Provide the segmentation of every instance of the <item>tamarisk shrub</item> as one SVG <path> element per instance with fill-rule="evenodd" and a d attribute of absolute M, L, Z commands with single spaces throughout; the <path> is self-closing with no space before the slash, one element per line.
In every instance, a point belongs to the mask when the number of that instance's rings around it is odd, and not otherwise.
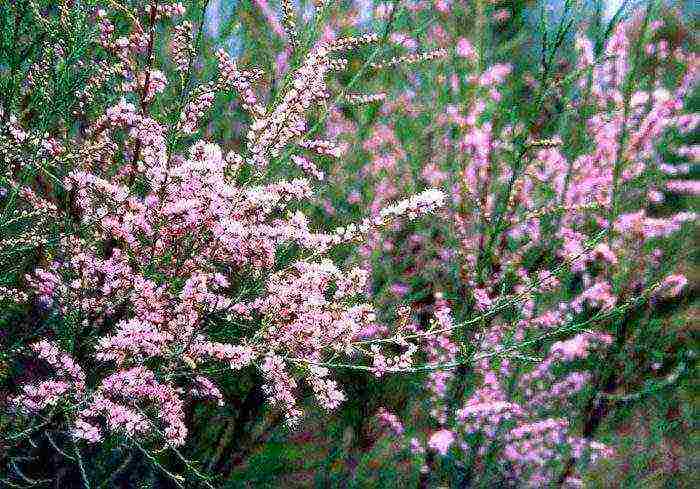
<path fill-rule="evenodd" d="M 217 53 L 219 79 L 192 87 L 197 35 L 182 3 L 153 2 L 115 10 L 105 8 L 94 11 L 98 44 L 104 60 L 112 60 L 113 84 L 95 78 L 93 90 L 115 91 L 117 98 L 77 131 L 48 137 L 10 113 L 3 127 L 3 203 L 4 226 L 17 231 L 15 236 L 2 235 L 2 247 L 20 244 L 37 253 L 37 264 L 13 287 L 2 287 L 2 301 L 38 310 L 59 326 L 39 329 L 28 344 L 48 374 L 23 383 L 8 405 L 30 437 L 34 430 L 59 433 L 76 446 L 119 441 L 148 452 L 158 447 L 176 448 L 187 442 L 187 406 L 202 400 L 225 404 L 228 396 L 217 384 L 217 378 L 235 376 L 244 369 L 256 368 L 264 380 L 263 391 L 268 401 L 293 426 L 303 414 L 296 400 L 302 383 L 309 386 L 321 408 L 332 411 L 346 397 L 325 364 L 345 359 L 352 364 L 372 363 L 376 370 L 406 370 L 417 346 L 403 341 L 398 365 L 380 345 L 368 350 L 355 345 L 359 332 L 376 327 L 374 307 L 361 299 L 368 275 L 361 267 L 344 270 L 331 259 L 334 248 L 357 245 L 370 232 L 404 218 L 415 219 L 441 208 L 446 196 L 433 188 L 386 207 L 359 222 L 327 231 L 316 229 L 303 207 L 314 194 L 312 179 L 322 176 L 311 161 L 313 153 L 336 158 L 340 155 L 333 141 L 306 138 L 311 112 L 331 98 L 326 79 L 345 66 L 344 52 L 377 42 L 375 34 L 316 42 L 291 70 L 280 92 L 265 103 L 260 70 L 241 68 L 223 49 Z M 224 151 L 218 143 L 199 138 L 199 130 L 218 92 L 235 90 L 250 121 L 244 151 Z M 158 36 L 172 28 L 173 81 L 155 65 Z M 281 163 L 297 168 L 295 177 L 285 178 L 272 171 Z M 174 90 L 180 100 L 172 107 L 161 104 L 162 97 Z M 75 453 L 84 483 L 89 483 L 77 448 Z M 159 466 L 175 483 L 183 478 Z M 51 186 L 36 184 L 40 177 L 51 177 Z"/>
<path fill-rule="evenodd" d="M 666 181 L 688 172 L 687 164 L 665 164 L 668 148 L 693 162 L 694 148 L 673 142 L 697 126 L 698 114 L 685 113 L 684 101 L 698 80 L 697 57 L 678 47 L 671 56 L 664 42 L 656 40 L 662 23 L 639 11 L 631 19 L 616 25 L 598 53 L 585 35 L 578 33 L 572 75 L 558 79 L 551 73 L 537 73 L 526 82 L 539 101 L 536 111 L 541 111 L 550 97 L 567 109 L 548 126 L 536 119 L 510 117 L 512 65 L 495 64 L 459 82 L 454 92 L 471 94 L 466 105 L 449 104 L 429 128 L 437 147 L 421 165 L 423 183 L 448 187 L 452 228 L 440 230 L 447 238 L 430 241 L 431 230 L 399 228 L 397 234 L 380 233 L 374 244 L 393 262 L 374 265 L 383 272 L 404 260 L 419 264 L 404 275 L 386 273 L 381 278 L 396 295 L 422 296 L 424 274 L 454 268 L 459 281 L 438 283 L 431 299 L 435 321 L 416 326 L 412 338 L 423 338 L 425 364 L 409 367 L 417 371 L 428 370 L 426 403 L 408 403 L 406 418 L 381 407 L 376 420 L 387 429 L 393 446 L 409 448 L 421 468 L 424 487 L 446 483 L 496 487 L 505 485 L 538 487 L 582 485 L 590 462 L 614 456 L 611 447 L 598 441 L 598 429 L 617 393 L 632 383 L 622 375 L 627 361 L 639 361 L 642 371 L 651 368 L 644 357 L 628 359 L 639 347 L 649 312 L 642 307 L 680 296 L 688 280 L 675 268 L 684 256 L 674 256 L 675 243 L 693 225 L 697 215 L 688 211 L 662 214 L 661 203 L 671 193 L 693 193 L 693 180 Z M 376 202 L 397 192 L 411 176 L 401 165 L 409 157 L 399 152 L 396 127 L 435 105 L 449 88 L 441 85 L 433 95 L 419 80 L 412 83 L 392 113 L 371 129 L 364 148 L 372 157 L 360 171 L 381 176 L 373 190 L 364 193 Z M 479 54 L 467 39 L 457 44 L 458 55 L 474 63 Z M 379 329 L 367 342 L 372 347 L 387 340 Z M 657 75 L 653 68 L 680 75 L 671 80 Z M 413 311 L 418 317 L 424 304 L 416 300 Z M 459 243 L 456 249 L 439 249 L 451 242 Z M 374 374 L 383 374 L 381 363 Z"/>

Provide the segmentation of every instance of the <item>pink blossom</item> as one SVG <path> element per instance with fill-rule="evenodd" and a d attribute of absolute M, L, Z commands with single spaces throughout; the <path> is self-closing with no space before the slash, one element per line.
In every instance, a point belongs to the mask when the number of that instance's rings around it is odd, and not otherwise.
<path fill-rule="evenodd" d="M 470 61 L 474 61 L 477 59 L 477 55 L 476 51 L 470 41 L 465 38 L 460 38 L 457 42 L 456 49 L 457 55 L 461 57 L 469 59 Z"/>
<path fill-rule="evenodd" d="M 455 434 L 451 430 L 442 429 L 432 434 L 428 441 L 428 446 L 432 449 L 443 455 L 446 455 L 449 448 L 454 442 L 455 438 Z"/>

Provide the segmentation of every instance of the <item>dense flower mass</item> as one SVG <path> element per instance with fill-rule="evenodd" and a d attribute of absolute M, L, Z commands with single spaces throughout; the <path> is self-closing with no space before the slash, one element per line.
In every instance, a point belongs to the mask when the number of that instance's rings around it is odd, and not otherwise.
<path fill-rule="evenodd" d="M 84 154 L 81 160 L 60 182 L 71 197 L 71 223 L 84 231 L 64 234 L 51 261 L 26 276 L 26 291 L 5 293 L 19 299 L 36 300 L 68 317 L 81 310 L 84 326 L 94 331 L 90 338 L 91 361 L 105 367 L 91 383 L 73 358 L 45 339 L 31 347 L 52 368 L 52 380 L 24 386 L 22 394 L 12 399 L 17 411 L 38 412 L 63 400 L 71 404 L 72 434 L 94 443 L 114 432 L 133 438 L 157 437 L 176 447 L 186 441 L 185 404 L 199 398 L 223 402 L 223 395 L 205 370 L 214 363 L 223 364 L 233 372 L 254 365 L 262 372 L 266 397 L 291 423 L 303 414 L 297 406 L 298 377 L 296 366 L 308 365 L 306 379 L 323 409 L 335 409 L 346 399 L 329 370 L 318 365 L 334 354 L 360 359 L 352 341 L 377 320 L 372 305 L 360 301 L 368 276 L 360 267 L 345 272 L 324 256 L 333 247 L 363 238 L 366 233 L 401 218 L 415 219 L 444 206 L 445 195 L 432 189 L 387 207 L 375 217 L 328 232 L 316 231 L 302 206 L 315 194 L 307 178 L 268 180 L 264 172 L 271 158 L 280 158 L 296 144 L 310 152 L 336 157 L 341 156 L 331 141 L 304 139 L 309 111 L 329 98 L 328 75 L 346 64 L 337 54 L 377 40 L 373 34 L 318 43 L 291 76 L 292 81 L 277 104 L 268 109 L 258 101 L 257 72 L 239 69 L 223 50 L 217 53 L 220 75 L 218 83 L 193 93 L 181 110 L 179 127 L 170 126 L 151 114 L 149 107 L 169 84 L 161 70 L 142 71 L 139 59 L 152 45 L 135 23 L 131 37 L 117 37 L 107 13 L 100 11 L 101 45 L 124 62 L 122 96 L 88 127 L 86 139 L 66 140 L 56 152 Z M 173 152 L 168 140 L 196 133 L 195 126 L 213 100 L 213 91 L 235 89 L 252 118 L 246 156 L 233 152 L 226 154 L 218 144 L 195 138 L 184 152 Z M 191 24 L 184 22 L 176 29 L 174 52 L 180 72 L 189 67 L 187 41 Z M 212 340 L 207 333 L 222 320 L 241 329 L 239 345 Z M 61 218 L 57 207 L 25 187 L 19 194 L 40 213 Z M 119 139 L 134 150 L 109 154 L 84 152 L 93 144 L 114 144 Z M 278 262 L 280 250 L 295 247 L 298 258 L 280 269 Z M 308 156 L 292 155 L 303 171 L 318 174 Z M 26 136 L 17 122 L 11 135 L 19 145 Z M 178 16 L 182 7 L 166 7 L 156 15 Z M 381 352 L 372 351 L 361 356 L 383 359 Z M 247 180 L 239 174 L 245 167 L 254 177 Z"/>

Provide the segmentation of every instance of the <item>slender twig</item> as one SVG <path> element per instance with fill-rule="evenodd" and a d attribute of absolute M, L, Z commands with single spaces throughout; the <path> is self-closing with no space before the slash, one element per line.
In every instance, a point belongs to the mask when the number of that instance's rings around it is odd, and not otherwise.
<path fill-rule="evenodd" d="M 74 459 L 77 463 L 79 468 L 84 489 L 90 489 L 90 485 L 88 477 L 86 472 L 81 454 L 76 442 L 72 438 L 72 444 L 75 455 Z"/>
<path fill-rule="evenodd" d="M 150 460 L 153 464 L 174 482 L 178 488 L 185 489 L 183 483 L 185 480 L 185 478 L 177 474 L 172 473 L 161 464 L 150 452 L 145 449 L 138 443 L 134 442 L 135 446 L 143 453 L 146 458 Z"/>
<path fill-rule="evenodd" d="M 154 45 L 156 27 L 155 23 L 157 12 L 157 6 L 154 2 L 150 7 L 149 25 L 150 29 L 149 39 L 147 49 L 147 62 L 143 88 L 139 95 L 139 105 L 143 116 L 147 116 L 148 105 L 147 101 L 150 82 L 151 69 L 155 55 L 153 51 Z M 130 188 L 133 186 L 137 172 L 137 166 L 142 146 L 141 139 L 137 137 L 134 153 L 132 160 L 132 169 L 127 186 Z"/>

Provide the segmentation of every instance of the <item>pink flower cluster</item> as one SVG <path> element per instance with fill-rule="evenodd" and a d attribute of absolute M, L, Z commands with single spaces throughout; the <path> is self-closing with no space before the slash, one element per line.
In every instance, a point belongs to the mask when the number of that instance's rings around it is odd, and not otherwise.
<path fill-rule="evenodd" d="M 59 350 L 57 345 L 47 340 L 43 340 L 31 345 L 31 348 L 39 359 L 47 363 L 55 373 L 57 380 L 49 380 L 23 386 L 21 394 L 15 397 L 12 401 L 14 408 L 21 412 L 36 414 L 50 406 L 55 406 L 64 396 L 81 397 L 85 389 L 85 374 L 81 367 L 67 354 Z"/>
<path fill-rule="evenodd" d="M 72 161 L 62 184 L 70 195 L 70 214 L 63 215 L 50 201 L 27 190 L 18 194 L 40 213 L 66 225 L 47 265 L 26 276 L 27 295 L 14 294 L 15 299 L 39 300 L 45 307 L 80 325 L 83 358 L 73 359 L 45 340 L 32 347 L 53 369 L 53 379 L 25 386 L 14 402 L 18 412 L 36 412 L 60 404 L 67 407 L 69 430 L 76 438 L 95 443 L 112 435 L 182 445 L 187 437 L 186 405 L 203 399 L 222 404 L 226 398 L 210 371 L 232 375 L 248 366 L 260 370 L 264 379 L 263 390 L 271 404 L 293 425 L 302 415 L 296 400 L 300 380 L 309 384 L 321 408 L 335 410 L 346 398 L 324 363 L 339 356 L 356 363 L 373 362 L 384 370 L 407 369 L 417 345 L 406 342 L 405 351 L 396 362 L 381 352 L 358 349 L 354 343 L 363 331 L 376 327 L 373 306 L 362 300 L 369 274 L 359 266 L 344 271 L 325 255 L 334 246 L 363 238 L 369 233 L 403 218 L 414 219 L 444 206 L 445 194 L 432 189 L 385 207 L 361 222 L 326 232 L 313 230 L 315 225 L 302 209 L 314 194 L 306 178 L 278 179 L 264 172 L 270 161 L 291 157 L 302 171 L 321 180 L 323 176 L 304 152 L 340 157 L 340 146 L 328 140 L 306 138 L 308 113 L 330 97 L 326 76 L 346 65 L 340 53 L 376 41 L 375 35 L 334 39 L 317 44 L 291 76 L 291 83 L 269 109 L 260 104 L 259 69 L 242 69 L 223 51 L 218 53 L 220 80 L 189 92 L 173 125 L 158 115 L 154 101 L 169 88 L 164 74 L 150 66 L 156 28 L 145 29 L 134 18 L 130 35 L 119 37 L 105 10 L 97 18 L 102 45 L 122 62 L 120 99 L 89 125 L 83 136 L 47 146 L 56 155 L 61 147 L 82 157 Z M 218 90 L 236 90 L 253 121 L 246 137 L 248 158 L 234 152 L 225 153 L 217 143 L 191 138 Z M 184 22 L 176 29 L 175 62 L 181 72 L 189 62 L 190 23 Z M 157 20 L 182 14 L 181 4 L 151 6 L 151 18 Z M 241 337 L 231 344 L 211 338 L 211 332 L 225 326 Z M 88 384 L 78 362 L 99 366 Z M 289 250 L 298 250 L 289 263 L 280 265 L 279 258 Z M 253 173 L 251 180 L 237 178 L 244 165 Z M 188 150 L 174 152 L 171 141 L 181 142 Z M 14 138 L 25 138 L 27 133 L 18 126 Z"/>

